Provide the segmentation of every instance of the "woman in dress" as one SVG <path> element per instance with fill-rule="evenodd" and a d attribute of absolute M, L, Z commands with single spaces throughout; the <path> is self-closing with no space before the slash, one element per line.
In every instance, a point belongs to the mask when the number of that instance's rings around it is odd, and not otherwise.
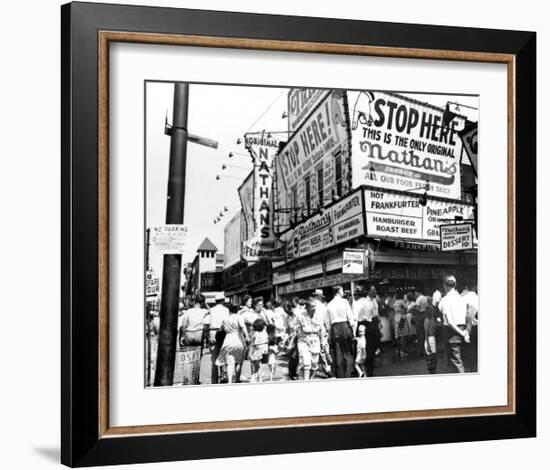
<path fill-rule="evenodd" d="M 241 308 L 239 311 L 239 315 L 242 317 L 247 329 L 248 336 L 251 337 L 253 331 L 252 326 L 255 320 L 259 318 L 258 314 L 254 310 L 252 307 L 253 305 L 253 298 L 249 295 L 245 295 Z"/>
<path fill-rule="evenodd" d="M 229 317 L 223 320 L 221 328 L 226 334 L 222 347 L 216 360 L 216 365 L 221 366 L 226 365 L 228 383 L 239 382 L 241 373 L 242 365 L 246 357 L 247 345 L 249 338 L 243 317 L 237 308 L 231 308 Z"/>
<path fill-rule="evenodd" d="M 396 355 L 402 358 L 408 356 L 406 351 L 409 333 L 409 323 L 407 317 L 407 307 L 404 301 L 399 300 L 394 303 L 395 317 L 394 321 L 395 325 L 395 334 L 397 346 L 396 351 Z"/>
<path fill-rule="evenodd" d="M 304 380 L 310 380 L 315 374 L 318 368 L 321 343 L 324 327 L 321 321 L 315 315 L 315 304 L 309 301 L 305 303 L 305 313 L 298 318 L 297 339 L 297 346 L 299 358 L 299 367 L 302 371 Z"/>

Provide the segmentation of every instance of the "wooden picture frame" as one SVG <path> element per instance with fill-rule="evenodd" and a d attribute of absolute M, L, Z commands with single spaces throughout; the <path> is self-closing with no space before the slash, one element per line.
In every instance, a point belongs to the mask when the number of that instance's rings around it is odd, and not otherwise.
<path fill-rule="evenodd" d="M 536 34 L 527 32 L 279 16 L 131 6 L 73 3 L 62 6 L 62 427 L 62 463 L 71 466 L 82 466 L 285 453 L 526 437 L 536 436 L 536 336 L 535 331 L 536 187 L 535 182 Z M 108 339 L 109 314 L 108 310 L 109 138 L 108 118 L 109 46 L 113 42 L 178 45 L 261 50 L 501 63 L 506 64 L 508 72 L 508 333 L 508 402 L 507 406 L 314 417 L 301 417 L 118 428 L 109 426 Z"/>

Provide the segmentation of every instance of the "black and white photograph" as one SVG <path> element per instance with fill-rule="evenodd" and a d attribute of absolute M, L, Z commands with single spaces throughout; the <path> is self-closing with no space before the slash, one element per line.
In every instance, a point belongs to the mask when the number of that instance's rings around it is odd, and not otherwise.
<path fill-rule="evenodd" d="M 404 90 L 333 89 L 146 80 L 144 84 L 145 147 L 144 308 L 144 387 L 263 383 L 342 379 L 361 380 L 410 375 L 429 377 L 434 374 L 478 374 L 478 352 L 478 148 L 477 143 L 480 108 L 478 95 Z"/>

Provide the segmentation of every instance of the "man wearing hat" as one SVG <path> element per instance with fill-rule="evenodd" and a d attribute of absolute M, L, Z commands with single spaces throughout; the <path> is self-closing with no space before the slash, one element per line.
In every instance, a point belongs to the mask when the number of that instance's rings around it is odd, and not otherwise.
<path fill-rule="evenodd" d="M 215 305 L 210 310 L 210 324 L 208 342 L 211 355 L 211 383 L 215 384 L 219 383 L 219 369 L 216 364 L 216 360 L 223 343 L 225 334 L 221 328 L 224 320 L 228 319 L 230 314 L 229 309 L 224 305 L 225 297 L 221 292 L 215 295 Z"/>

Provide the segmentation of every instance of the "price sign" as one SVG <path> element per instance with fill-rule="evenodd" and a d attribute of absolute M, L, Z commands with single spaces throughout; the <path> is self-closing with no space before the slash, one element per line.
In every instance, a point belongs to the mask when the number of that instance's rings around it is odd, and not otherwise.
<path fill-rule="evenodd" d="M 440 225 L 441 251 L 467 250 L 473 248 L 473 235 L 472 224 L 467 223 L 463 224 Z"/>

